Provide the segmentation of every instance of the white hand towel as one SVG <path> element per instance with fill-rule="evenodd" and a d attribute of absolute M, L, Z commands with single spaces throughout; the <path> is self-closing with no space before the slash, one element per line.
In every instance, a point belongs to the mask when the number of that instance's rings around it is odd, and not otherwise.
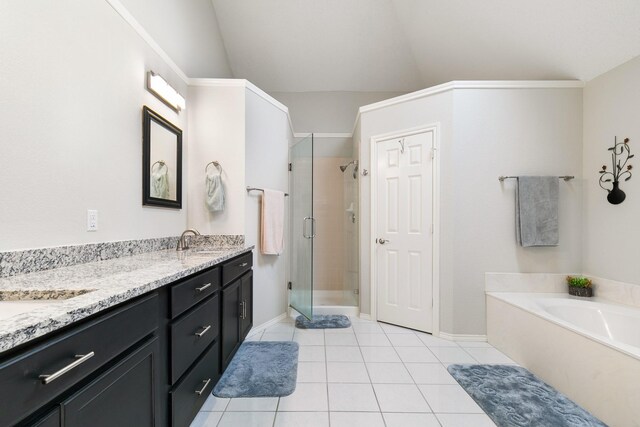
<path fill-rule="evenodd" d="M 284 244 L 284 192 L 265 189 L 262 199 L 261 214 L 261 252 L 265 255 L 279 255 L 283 252 Z"/>
<path fill-rule="evenodd" d="M 151 187 L 150 196 L 156 198 L 165 199 L 169 199 L 169 184 L 168 169 L 165 164 L 163 169 L 162 165 L 158 170 L 151 173 Z"/>
<path fill-rule="evenodd" d="M 225 207 L 225 195 L 221 175 L 221 173 L 211 174 L 207 173 L 205 182 L 206 192 L 206 205 L 211 212 L 216 212 L 223 211 Z"/>

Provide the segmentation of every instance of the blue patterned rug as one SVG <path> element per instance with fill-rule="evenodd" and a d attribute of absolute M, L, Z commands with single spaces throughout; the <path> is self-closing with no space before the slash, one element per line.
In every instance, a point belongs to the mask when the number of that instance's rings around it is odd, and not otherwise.
<path fill-rule="evenodd" d="M 296 318 L 295 324 L 296 328 L 303 329 L 326 329 L 347 328 L 351 326 L 351 322 L 347 315 L 317 315 L 312 317 L 312 321 L 301 315 Z"/>
<path fill-rule="evenodd" d="M 278 397 L 290 395 L 296 387 L 299 345 L 294 342 L 274 342 L 244 342 L 238 350 L 219 381 L 213 391 L 213 395 L 223 398 L 254 397 Z"/>
<path fill-rule="evenodd" d="M 526 369 L 517 366 L 505 365 L 449 365 L 448 370 L 456 380 L 499 427 L 599 427 L 606 426 L 588 412 L 559 392 L 536 377 Z"/>

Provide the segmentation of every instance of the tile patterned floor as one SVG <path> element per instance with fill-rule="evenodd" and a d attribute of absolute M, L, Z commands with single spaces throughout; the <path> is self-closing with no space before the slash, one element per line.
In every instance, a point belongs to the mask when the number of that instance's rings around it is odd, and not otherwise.
<path fill-rule="evenodd" d="M 300 344 L 297 389 L 292 395 L 281 398 L 259 398 L 221 399 L 211 395 L 190 427 L 262 426 L 275 427 L 303 426 L 308 427 L 386 427 L 433 427 L 495 426 L 482 410 L 457 383 L 446 370 L 447 365 L 453 363 L 515 363 L 486 342 L 453 342 L 395 326 L 352 318 L 352 327 L 347 329 L 309 330 L 296 330 L 291 319 L 287 319 L 247 339 L 252 340 L 293 340 Z"/>

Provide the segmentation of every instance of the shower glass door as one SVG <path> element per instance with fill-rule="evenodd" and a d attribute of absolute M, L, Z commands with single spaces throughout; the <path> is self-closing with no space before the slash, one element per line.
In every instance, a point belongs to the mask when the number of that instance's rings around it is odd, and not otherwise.
<path fill-rule="evenodd" d="M 314 144 L 313 133 L 297 142 L 291 149 L 290 157 L 291 161 L 291 227 L 292 245 L 290 306 L 309 319 L 312 319 L 313 303 L 313 245 L 316 227 L 315 220 L 313 216 L 313 176 Z"/>

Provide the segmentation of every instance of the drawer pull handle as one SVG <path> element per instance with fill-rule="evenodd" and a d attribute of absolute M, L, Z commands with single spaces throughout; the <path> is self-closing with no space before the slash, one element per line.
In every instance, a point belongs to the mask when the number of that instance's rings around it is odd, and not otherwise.
<path fill-rule="evenodd" d="M 77 359 L 73 362 L 52 374 L 40 375 L 39 377 L 44 385 L 48 384 L 87 361 L 96 354 L 92 351 L 84 355 L 77 355 L 73 356 Z"/>
<path fill-rule="evenodd" d="M 211 325 L 209 325 L 205 327 L 204 328 L 202 331 L 195 333 L 195 336 L 199 337 L 197 338 L 201 337 L 211 329 Z"/>
<path fill-rule="evenodd" d="M 245 267 L 249 264 L 246 262 L 239 264 L 239 267 Z"/>
<path fill-rule="evenodd" d="M 212 284 L 211 283 L 207 283 L 201 287 L 196 288 L 196 291 L 201 292 L 202 292 L 208 288 L 211 287 Z"/>
<path fill-rule="evenodd" d="M 195 392 L 197 395 L 201 395 L 203 394 L 210 383 L 211 381 L 211 379 L 201 381 L 205 384 L 203 386 L 200 390 L 196 390 Z"/>

